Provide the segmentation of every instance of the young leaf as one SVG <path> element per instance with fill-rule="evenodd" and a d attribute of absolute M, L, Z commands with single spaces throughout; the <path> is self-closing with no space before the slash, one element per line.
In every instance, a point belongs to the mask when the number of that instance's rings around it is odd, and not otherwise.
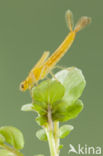
<path fill-rule="evenodd" d="M 34 101 L 36 102 L 34 103 L 33 104 L 33 109 L 41 115 L 45 115 L 47 111 L 47 106 L 45 102 Z"/>
<path fill-rule="evenodd" d="M 0 149 L 0 156 L 16 156 L 16 155 L 6 150 L 2 149 Z"/>
<path fill-rule="evenodd" d="M 35 120 L 39 125 L 43 126 L 41 125 L 46 125 L 47 123 L 47 117 L 42 115 L 43 116 L 39 115 L 38 114 L 38 118 L 37 116 Z"/>
<path fill-rule="evenodd" d="M 47 141 L 47 137 L 46 133 L 44 129 L 41 129 L 36 132 L 36 136 L 39 140 L 43 141 Z"/>
<path fill-rule="evenodd" d="M 74 127 L 70 125 L 62 125 L 64 126 L 60 127 L 60 138 L 62 138 L 62 139 L 69 135 L 72 130 L 74 129 Z"/>
<path fill-rule="evenodd" d="M 35 103 L 33 104 L 27 104 L 22 106 L 21 110 L 24 111 L 35 111 L 42 115 L 44 115 L 46 112 L 45 108 L 46 110 L 46 106 L 44 109 L 43 106 L 44 108 L 44 103 L 42 102 L 35 101 Z"/>
<path fill-rule="evenodd" d="M 69 103 L 72 103 L 78 99 L 81 95 L 85 87 L 86 83 L 85 79 L 81 71 L 82 70 L 76 69 L 78 68 L 70 67 L 72 68 L 68 68 L 57 73 L 55 76 L 64 86 L 65 88 L 65 94 L 63 98 L 63 99 L 67 99 Z"/>
<path fill-rule="evenodd" d="M 14 127 L 8 126 L 4 126 L 6 127 L 1 127 L 0 130 L 0 134 L 5 138 L 5 142 L 11 145 L 17 149 L 22 149 L 24 146 L 24 139 L 22 134 L 21 131 Z"/>
<path fill-rule="evenodd" d="M 22 111 L 35 111 L 33 109 L 33 105 L 31 104 L 25 104 L 27 105 L 23 105 L 21 108 Z"/>
<path fill-rule="evenodd" d="M 5 137 L 4 136 L 0 134 L 0 143 L 4 143 L 5 141 Z"/>
<path fill-rule="evenodd" d="M 52 80 L 48 80 L 50 81 L 45 81 L 41 82 L 39 86 L 38 87 L 34 87 L 32 91 L 32 96 L 34 100 L 34 102 L 37 101 L 41 102 L 45 102 L 47 105 L 48 103 L 51 104 L 57 101 L 61 100 L 64 95 L 65 90 L 63 85 L 59 82 L 58 83 L 55 79 L 54 81 Z"/>
<path fill-rule="evenodd" d="M 59 149 L 62 149 L 64 145 L 62 143 L 60 146 L 59 144 Z"/>

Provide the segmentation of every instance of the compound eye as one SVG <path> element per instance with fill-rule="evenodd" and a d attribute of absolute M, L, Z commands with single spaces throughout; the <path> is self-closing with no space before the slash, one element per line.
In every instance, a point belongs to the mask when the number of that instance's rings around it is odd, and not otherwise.
<path fill-rule="evenodd" d="M 21 84 L 21 88 L 24 89 L 24 84 Z"/>
<path fill-rule="evenodd" d="M 20 85 L 20 90 L 23 91 L 24 89 L 24 84 L 22 82 Z"/>

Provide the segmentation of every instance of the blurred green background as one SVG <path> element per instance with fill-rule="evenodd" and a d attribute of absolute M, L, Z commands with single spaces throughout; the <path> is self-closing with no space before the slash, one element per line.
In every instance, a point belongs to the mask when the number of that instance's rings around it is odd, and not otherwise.
<path fill-rule="evenodd" d="M 93 0 L 26 0 L 0 0 L 0 126 L 7 125 L 11 125 L 21 129 L 24 134 L 25 140 L 25 147 L 23 151 L 26 156 L 32 156 L 35 154 L 43 153 L 47 156 L 49 155 L 49 152 L 47 143 L 40 142 L 35 136 L 35 131 L 39 129 L 39 127 L 34 121 L 35 114 L 22 112 L 21 113 L 20 109 L 22 105 L 31 102 L 30 96 L 28 91 L 24 93 L 19 91 L 19 85 L 22 80 L 24 80 L 30 70 L 37 61 L 41 56 L 44 50 L 50 50 L 51 54 L 58 46 L 68 33 L 68 29 L 64 17 L 66 9 L 71 9 L 74 14 L 75 22 L 77 21 L 80 16 L 85 15 L 92 17 L 92 24 L 78 34 L 75 41 L 73 45 L 69 51 L 62 59 L 59 64 L 67 67 L 71 66 L 75 66 L 82 69 L 87 82 L 86 88 L 82 97 L 85 105 L 84 109 L 77 119 L 71 120 L 70 122 L 75 128 L 69 137 L 62 141 L 65 145 L 60 154 L 66 156 L 69 148 L 69 142 L 75 146 L 78 144 L 92 146 L 102 146 L 103 144 L 103 100 L 103 56 L 102 47 L 103 33 L 102 28 L 103 30 L 103 1 Z"/>

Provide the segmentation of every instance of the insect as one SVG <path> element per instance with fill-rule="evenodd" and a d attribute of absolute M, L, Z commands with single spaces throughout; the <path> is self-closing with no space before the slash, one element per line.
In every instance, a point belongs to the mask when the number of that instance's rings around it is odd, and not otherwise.
<path fill-rule="evenodd" d="M 49 51 L 44 52 L 41 58 L 40 59 L 30 72 L 28 76 L 20 85 L 20 90 L 23 91 L 28 90 L 26 89 L 31 89 L 34 85 L 34 84 L 38 83 L 39 80 L 44 79 L 47 75 L 47 74 L 51 72 L 51 71 L 55 66 L 58 62 L 64 55 L 71 46 L 73 42 L 78 31 L 79 31 L 84 28 L 84 27 L 90 23 L 91 20 L 92 19 L 86 16 L 81 17 L 77 23 L 74 29 L 73 28 L 73 18 L 72 13 L 69 9 L 66 13 L 66 19 L 68 28 L 69 26 L 70 32 L 61 44 L 48 59 L 49 53 Z"/>

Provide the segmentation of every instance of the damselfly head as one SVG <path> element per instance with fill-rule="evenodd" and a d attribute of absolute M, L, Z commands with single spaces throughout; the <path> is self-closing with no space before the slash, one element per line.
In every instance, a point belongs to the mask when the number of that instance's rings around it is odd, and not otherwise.
<path fill-rule="evenodd" d="M 22 82 L 21 81 L 20 88 L 21 91 L 26 91 L 24 90 L 28 89 L 28 82 L 26 80 Z"/>

